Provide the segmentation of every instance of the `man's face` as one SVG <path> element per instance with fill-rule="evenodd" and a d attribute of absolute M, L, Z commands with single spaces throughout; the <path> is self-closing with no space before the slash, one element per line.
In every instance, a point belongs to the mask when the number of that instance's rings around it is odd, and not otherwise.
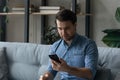
<path fill-rule="evenodd" d="M 60 36 L 60 37 L 66 41 L 70 41 L 73 37 L 76 32 L 76 24 L 74 24 L 70 21 L 62 21 L 56 20 L 57 28 L 58 32 Z"/>

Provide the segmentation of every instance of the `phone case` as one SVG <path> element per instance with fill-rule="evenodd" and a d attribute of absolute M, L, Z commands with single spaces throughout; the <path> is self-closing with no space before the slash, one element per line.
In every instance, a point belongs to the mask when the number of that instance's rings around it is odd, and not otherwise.
<path fill-rule="evenodd" d="M 51 54 L 53 55 L 49 55 L 50 59 L 51 59 L 59 63 L 61 63 L 58 56 L 55 54 Z"/>

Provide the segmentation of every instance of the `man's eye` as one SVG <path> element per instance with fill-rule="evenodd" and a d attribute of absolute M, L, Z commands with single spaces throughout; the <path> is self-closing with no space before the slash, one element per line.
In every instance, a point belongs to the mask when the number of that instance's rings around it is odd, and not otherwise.
<path fill-rule="evenodd" d="M 61 30 L 63 29 L 59 28 L 57 29 Z"/>

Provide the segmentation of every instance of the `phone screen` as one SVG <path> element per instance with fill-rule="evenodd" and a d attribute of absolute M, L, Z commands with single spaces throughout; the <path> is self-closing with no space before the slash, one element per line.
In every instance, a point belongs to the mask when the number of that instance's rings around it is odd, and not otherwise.
<path fill-rule="evenodd" d="M 51 54 L 53 55 L 49 55 L 50 59 L 51 59 L 59 63 L 61 63 L 58 56 L 55 54 Z"/>

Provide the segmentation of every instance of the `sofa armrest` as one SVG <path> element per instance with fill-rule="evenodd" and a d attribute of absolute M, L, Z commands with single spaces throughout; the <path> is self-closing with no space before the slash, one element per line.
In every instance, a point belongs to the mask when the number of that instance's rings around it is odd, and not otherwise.
<path fill-rule="evenodd" d="M 95 78 L 94 80 L 112 80 L 111 75 L 111 70 L 109 69 L 104 69 L 100 68 L 102 69 L 98 69 L 96 73 Z"/>

